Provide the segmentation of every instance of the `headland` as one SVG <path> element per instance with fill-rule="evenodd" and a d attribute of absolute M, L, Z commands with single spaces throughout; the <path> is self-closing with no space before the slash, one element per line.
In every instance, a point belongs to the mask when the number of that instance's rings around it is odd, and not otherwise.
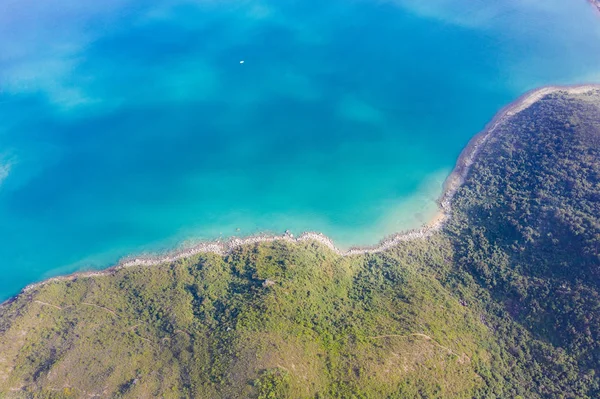
<path fill-rule="evenodd" d="M 319 232 L 305 232 L 296 237 L 288 232 L 281 235 L 265 234 L 259 234 L 246 237 L 232 237 L 226 240 L 204 241 L 190 247 L 177 249 L 166 253 L 124 257 L 117 265 L 98 271 L 78 272 L 68 275 L 55 277 L 29 285 L 22 290 L 21 294 L 26 293 L 42 285 L 57 281 L 73 280 L 79 278 L 95 277 L 109 275 L 121 269 L 136 266 L 152 266 L 172 262 L 205 253 L 211 253 L 219 255 L 225 255 L 242 246 L 277 241 L 292 243 L 298 243 L 312 241 L 324 246 L 341 256 L 349 256 L 383 252 L 401 242 L 427 238 L 441 229 L 452 213 L 452 199 L 464 182 L 481 149 L 506 121 L 529 107 L 546 96 L 556 92 L 563 91 L 574 94 L 580 94 L 600 89 L 600 84 L 583 84 L 564 86 L 547 86 L 532 90 L 522 95 L 518 99 L 501 109 L 482 131 L 473 137 L 461 153 L 453 170 L 447 178 L 444 184 L 442 193 L 438 201 L 439 211 L 432 220 L 420 228 L 394 234 L 383 239 L 376 246 L 354 247 L 344 250 L 338 248 L 330 238 Z"/>

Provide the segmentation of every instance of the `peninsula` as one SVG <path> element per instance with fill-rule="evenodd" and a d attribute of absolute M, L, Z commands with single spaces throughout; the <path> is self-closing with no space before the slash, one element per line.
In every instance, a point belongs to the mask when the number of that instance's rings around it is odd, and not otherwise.
<path fill-rule="evenodd" d="M 106 271 L 56 278 L 32 286 L 0 307 L 0 397 L 34 397 L 363 398 L 553 398 L 557 397 L 592 398 L 600 396 L 600 317 L 599 241 L 600 229 L 600 86 L 550 87 L 532 91 L 501 111 L 462 153 L 440 199 L 441 216 L 421 230 L 391 236 L 376 247 L 339 251 L 327 237 L 317 234 L 251 237 L 203 244 L 166 255 L 128 259 Z"/>
<path fill-rule="evenodd" d="M 548 86 L 533 90 L 524 94 L 516 100 L 499 111 L 486 127 L 471 140 L 462 152 L 453 170 L 444 183 L 444 189 L 438 201 L 439 212 L 432 220 L 421 228 L 404 232 L 397 233 L 383 239 L 376 246 L 354 247 L 344 250 L 339 249 L 330 238 L 318 232 L 304 232 L 297 237 L 287 232 L 282 235 L 259 234 L 243 238 L 233 237 L 226 240 L 220 240 L 201 242 L 192 246 L 171 251 L 165 254 L 152 254 L 126 257 L 115 266 L 102 271 L 83 272 L 51 278 L 24 288 L 23 292 L 27 292 L 47 283 L 70 280 L 77 278 L 99 276 L 132 266 L 152 266 L 173 262 L 205 253 L 210 253 L 225 256 L 242 246 L 281 241 L 292 243 L 301 243 L 307 241 L 315 241 L 341 256 L 357 255 L 378 253 L 390 249 L 399 243 L 428 237 L 442 228 L 452 211 L 451 202 L 457 191 L 464 183 L 482 145 L 506 124 L 510 118 L 525 110 L 538 101 L 548 95 L 559 92 L 565 92 L 573 95 L 590 93 L 600 89 L 600 85 L 586 84 L 566 86 Z"/>

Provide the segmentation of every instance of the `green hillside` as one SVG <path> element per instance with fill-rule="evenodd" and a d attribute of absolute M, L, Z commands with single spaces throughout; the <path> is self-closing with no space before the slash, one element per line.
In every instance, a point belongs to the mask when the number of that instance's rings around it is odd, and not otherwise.
<path fill-rule="evenodd" d="M 121 269 L 104 276 L 49 283 L 26 293 L 0 308 L 0 398 L 127 397 L 212 398 L 600 398 L 600 150 L 600 89 L 593 93 L 577 95 L 564 92 L 549 95 L 504 123 L 497 134 L 483 146 L 465 182 L 453 200 L 453 214 L 443 229 L 428 238 L 405 242 L 381 253 L 343 257 L 315 242 L 247 245 L 224 257 L 206 254 L 159 266 Z"/>

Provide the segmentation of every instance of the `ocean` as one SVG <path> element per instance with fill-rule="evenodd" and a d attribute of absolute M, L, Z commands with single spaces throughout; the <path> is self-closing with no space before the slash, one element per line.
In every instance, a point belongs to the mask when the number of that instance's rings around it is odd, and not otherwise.
<path fill-rule="evenodd" d="M 389 234 L 421 226 L 435 214 L 442 185 L 464 146 L 500 109 L 526 91 L 546 84 L 600 83 L 600 15 L 584 0 L 511 0 L 496 2 L 477 0 L 219 0 L 158 0 L 150 3 L 137 0 L 78 1 L 72 0 L 26 0 L 0 3 L 0 276 L 0 300 L 15 294 L 27 284 L 60 274 L 111 266 L 125 255 L 161 251 L 202 240 L 267 233 L 321 231 L 342 247 L 374 244 Z"/>

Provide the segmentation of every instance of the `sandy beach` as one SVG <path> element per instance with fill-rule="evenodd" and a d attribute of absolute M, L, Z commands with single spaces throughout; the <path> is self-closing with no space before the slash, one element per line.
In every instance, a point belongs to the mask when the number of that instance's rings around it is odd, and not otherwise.
<path fill-rule="evenodd" d="M 349 256 L 381 252 L 386 250 L 401 242 L 425 238 L 430 236 L 441 229 L 452 213 L 451 204 L 453 197 L 464 182 L 472 166 L 482 147 L 506 120 L 524 110 L 547 95 L 559 91 L 564 91 L 575 94 L 580 94 L 593 90 L 600 89 L 600 85 L 587 84 L 568 86 L 548 86 L 536 89 L 526 93 L 510 104 L 501 109 L 482 131 L 473 137 L 460 155 L 453 170 L 444 183 L 443 191 L 438 201 L 439 211 L 430 222 L 418 229 L 394 234 L 385 238 L 376 245 L 368 247 L 354 247 L 347 250 L 340 250 L 331 239 L 321 233 L 315 232 L 305 232 L 296 237 L 292 234 L 272 235 L 261 234 L 242 238 L 232 237 L 227 240 L 220 240 L 201 242 L 189 248 L 177 249 L 168 253 L 136 256 L 131 256 L 123 259 L 115 266 L 100 271 L 80 272 L 69 275 L 55 277 L 28 286 L 23 289 L 21 294 L 26 293 L 48 283 L 79 278 L 103 276 L 111 274 L 120 269 L 136 266 L 150 266 L 167 263 L 204 253 L 212 253 L 224 256 L 240 246 L 269 242 L 279 241 L 291 243 L 300 243 L 308 241 L 316 242 L 328 248 L 341 256 Z"/>

